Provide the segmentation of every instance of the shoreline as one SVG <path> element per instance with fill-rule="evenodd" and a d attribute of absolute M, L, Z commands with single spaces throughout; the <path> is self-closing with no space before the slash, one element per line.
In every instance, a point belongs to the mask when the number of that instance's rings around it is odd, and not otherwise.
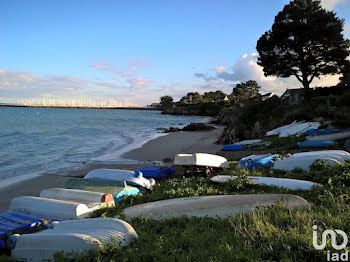
<path fill-rule="evenodd" d="M 114 163 L 106 161 L 104 162 L 97 161 L 88 164 L 82 168 L 76 169 L 72 168 L 57 170 L 55 172 L 40 174 L 34 177 L 30 177 L 4 187 L 0 187 L 0 193 L 2 197 L 0 200 L 0 213 L 7 212 L 11 199 L 18 196 L 38 196 L 43 189 L 58 187 L 64 187 L 67 181 L 73 177 L 82 177 L 88 172 L 97 168 L 108 168 L 133 170 L 147 166 L 153 163 L 162 161 L 168 158 L 173 159 L 176 153 L 192 153 L 196 152 L 215 153 L 220 149 L 221 145 L 214 144 L 224 127 L 216 125 L 216 129 L 209 131 L 183 131 L 165 134 L 152 139 L 140 146 L 122 154 L 119 160 Z M 169 161 L 163 164 L 170 164 Z"/>

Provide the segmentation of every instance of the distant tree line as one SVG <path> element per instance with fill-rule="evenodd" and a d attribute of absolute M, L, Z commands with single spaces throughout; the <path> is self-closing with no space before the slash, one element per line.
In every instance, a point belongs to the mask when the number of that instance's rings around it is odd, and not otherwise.
<path fill-rule="evenodd" d="M 175 103 L 172 97 L 167 95 L 160 98 L 161 109 L 164 109 L 176 106 L 177 107 L 207 103 L 216 103 L 237 104 L 246 102 L 254 99 L 257 100 L 262 97 L 259 93 L 260 87 L 257 82 L 253 80 L 249 80 L 249 81 L 235 85 L 231 94 L 226 94 L 220 90 L 214 91 L 206 92 L 202 95 L 197 92 L 189 92 L 178 101 Z"/>

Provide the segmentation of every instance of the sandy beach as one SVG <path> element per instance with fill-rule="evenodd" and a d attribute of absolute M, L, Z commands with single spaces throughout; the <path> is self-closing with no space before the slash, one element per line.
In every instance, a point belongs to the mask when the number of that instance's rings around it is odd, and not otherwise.
<path fill-rule="evenodd" d="M 7 212 L 9 204 L 12 198 L 19 196 L 38 196 L 43 189 L 57 187 L 64 187 L 66 182 L 72 177 L 82 177 L 91 170 L 97 168 L 115 168 L 132 170 L 149 165 L 154 161 L 162 161 L 165 159 L 173 159 L 176 153 L 192 153 L 196 152 L 215 153 L 220 149 L 220 145 L 215 144 L 215 142 L 222 131 L 223 127 L 218 127 L 211 131 L 180 132 L 170 133 L 147 142 L 141 147 L 133 150 L 122 155 L 122 158 L 136 160 L 140 162 L 133 164 L 119 164 L 109 165 L 98 163 L 91 165 L 85 169 L 77 170 L 67 170 L 53 174 L 46 174 L 30 179 L 22 181 L 4 188 L 0 188 L 0 212 Z"/>

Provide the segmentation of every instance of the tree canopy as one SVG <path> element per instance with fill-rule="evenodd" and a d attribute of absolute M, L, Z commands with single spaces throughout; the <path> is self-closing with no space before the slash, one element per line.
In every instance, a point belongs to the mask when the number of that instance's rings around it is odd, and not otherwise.
<path fill-rule="evenodd" d="M 202 96 L 197 92 L 190 92 L 185 96 L 180 99 L 181 104 L 182 103 L 186 103 L 193 104 L 200 103 L 202 99 Z"/>
<path fill-rule="evenodd" d="M 174 105 L 173 100 L 174 99 L 170 96 L 165 95 L 167 96 L 162 96 L 160 99 L 160 104 L 162 109 L 172 107 Z"/>
<path fill-rule="evenodd" d="M 205 92 L 203 96 L 202 95 L 202 100 L 205 102 L 213 102 L 222 101 L 226 96 L 227 95 L 220 90 L 216 90 L 218 91 L 213 92 L 215 91 Z"/>
<path fill-rule="evenodd" d="M 248 82 L 242 83 L 237 84 L 233 89 L 233 90 L 230 96 L 230 100 L 235 103 L 241 103 L 255 98 L 260 97 L 259 90 L 260 87 L 257 82 L 253 80 L 249 80 Z"/>
<path fill-rule="evenodd" d="M 308 89 L 314 78 L 323 75 L 340 73 L 340 69 L 344 65 L 346 57 L 349 55 L 349 40 L 345 40 L 342 33 L 343 29 L 343 20 L 336 17 L 334 12 L 323 9 L 319 0 L 295 0 L 284 6 L 282 11 L 277 14 L 272 29 L 264 33 L 257 42 L 257 50 L 259 54 L 258 64 L 262 66 L 265 76 L 274 76 L 284 77 L 295 76 L 302 83 L 304 88 Z"/>

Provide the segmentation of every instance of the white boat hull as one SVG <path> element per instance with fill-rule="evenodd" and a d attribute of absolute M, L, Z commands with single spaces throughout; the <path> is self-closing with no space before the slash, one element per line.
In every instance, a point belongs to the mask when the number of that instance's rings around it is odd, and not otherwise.
<path fill-rule="evenodd" d="M 88 217 L 93 212 L 98 209 L 106 206 L 106 204 L 100 202 L 98 203 L 91 203 L 88 205 L 81 203 L 69 201 L 60 200 L 37 197 L 25 196 L 20 196 L 22 197 L 17 197 L 11 200 L 9 208 L 9 212 L 19 212 L 38 217 L 48 218 L 54 220 L 63 220 L 80 219 Z"/>
<path fill-rule="evenodd" d="M 281 187 L 286 188 L 293 190 L 309 190 L 314 186 L 321 186 L 323 185 L 312 182 L 303 180 L 290 179 L 284 178 L 264 177 L 248 176 L 248 178 L 252 180 L 254 183 L 264 185 Z M 221 175 L 219 176 L 215 176 L 210 179 L 213 182 L 220 183 L 224 183 L 232 179 L 237 179 L 237 176 Z"/>
<path fill-rule="evenodd" d="M 86 174 L 85 179 L 104 179 L 120 181 L 126 181 L 126 183 L 133 185 L 144 187 L 148 189 L 151 189 L 155 184 L 155 180 L 152 178 L 148 179 L 143 177 L 142 173 L 138 171 L 138 175 L 133 171 L 126 170 L 112 169 L 95 169 Z"/>
<path fill-rule="evenodd" d="M 123 213 L 127 219 L 140 216 L 157 220 L 167 218 L 186 216 L 195 217 L 210 217 L 214 218 L 218 217 L 223 218 L 236 215 L 243 213 L 250 213 L 262 206 L 274 206 L 279 203 L 284 202 L 288 207 L 303 208 L 308 207 L 308 202 L 304 199 L 298 196 L 283 194 L 254 194 L 250 195 L 221 195 L 211 196 L 191 197 L 157 201 L 129 207 L 123 210 Z"/>
<path fill-rule="evenodd" d="M 16 247 L 11 252 L 12 257 L 16 259 L 25 259 L 30 261 L 53 260 L 54 253 L 62 251 L 65 253 L 90 250 L 95 250 L 112 240 L 112 239 L 118 241 L 123 246 L 127 245 L 132 238 L 138 237 L 131 225 L 122 220 L 111 218 L 94 218 L 92 219 L 64 221 L 57 224 L 52 228 L 38 233 L 21 235 L 17 239 Z"/>
<path fill-rule="evenodd" d="M 293 157 L 300 157 L 317 156 L 336 156 L 341 158 L 345 161 L 350 160 L 350 155 L 348 152 L 341 150 L 324 150 L 320 151 L 314 151 L 297 153 L 293 154 Z"/>
<path fill-rule="evenodd" d="M 343 159 L 342 161 L 339 157 L 317 156 L 307 156 L 305 157 L 291 157 L 285 158 L 281 160 L 276 160 L 272 169 L 274 169 L 286 171 L 291 171 L 295 169 L 301 169 L 305 171 L 308 171 L 310 167 L 315 161 L 320 160 L 327 162 L 329 165 L 334 166 L 337 164 L 345 163 Z"/>
<path fill-rule="evenodd" d="M 229 168 L 229 164 L 226 158 L 225 158 L 221 156 L 203 153 L 196 153 L 194 154 L 178 154 L 175 156 L 174 163 L 175 165 L 188 166 L 201 166 L 208 167 L 225 168 Z"/>
<path fill-rule="evenodd" d="M 89 205 L 92 203 L 108 203 L 108 205 L 114 205 L 113 195 L 109 194 L 82 190 L 71 189 L 55 188 L 52 188 L 48 189 L 42 190 L 39 196 L 42 198 L 47 198 L 52 199 L 69 201 L 81 203 Z"/>

